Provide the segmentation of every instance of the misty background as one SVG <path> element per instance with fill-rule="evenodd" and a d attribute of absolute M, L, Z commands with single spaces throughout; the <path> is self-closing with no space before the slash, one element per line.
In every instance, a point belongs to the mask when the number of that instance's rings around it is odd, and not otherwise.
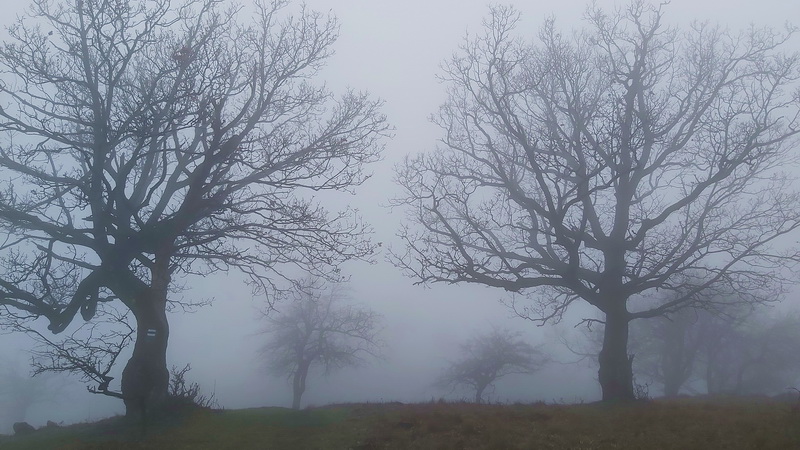
<path fill-rule="evenodd" d="M 433 386 L 435 379 L 456 355 L 459 344 L 475 334 L 498 326 L 521 332 L 524 339 L 534 345 L 543 343 L 557 361 L 534 375 L 512 375 L 502 379 L 488 396 L 489 401 L 513 402 L 550 401 L 578 402 L 598 400 L 600 393 L 595 366 L 590 361 L 572 365 L 578 358 L 559 343 L 559 337 L 568 334 L 579 340 L 585 337 L 573 328 L 583 318 L 596 314 L 584 305 L 573 306 L 560 325 L 540 327 L 517 317 L 500 302 L 508 296 L 501 290 L 477 286 L 442 285 L 419 287 L 378 253 L 374 263 L 348 263 L 343 272 L 351 278 L 351 302 L 368 306 L 383 316 L 384 359 L 368 361 L 363 367 L 347 368 L 326 376 L 312 373 L 302 406 L 343 402 L 386 401 L 419 402 L 442 397 L 450 399 L 470 398 L 470 392 L 442 390 Z M 445 99 L 445 87 L 437 81 L 440 63 L 458 49 L 468 31 L 478 31 L 489 10 L 485 1 L 306 0 L 307 8 L 336 15 L 341 26 L 335 53 L 318 79 L 337 94 L 349 86 L 385 100 L 383 109 L 394 128 L 394 138 L 387 141 L 383 160 L 368 167 L 373 176 L 353 194 L 325 195 L 323 199 L 331 211 L 347 205 L 357 209 L 374 229 L 373 240 L 383 244 L 383 249 L 402 246 L 395 236 L 403 212 L 385 206 L 400 191 L 393 182 L 393 167 L 407 155 L 433 149 L 442 131 L 427 119 Z M 187 379 L 199 383 L 205 394 L 213 392 L 220 406 L 229 409 L 264 406 L 288 406 L 291 402 L 291 388 L 286 379 L 270 375 L 260 355 L 265 324 L 259 313 L 265 306 L 264 298 L 253 298 L 239 274 L 189 278 L 188 289 L 177 295 L 193 300 L 213 300 L 212 304 L 192 313 L 174 312 L 170 314 L 169 366 L 192 365 Z M 667 22 L 680 26 L 695 20 L 718 22 L 735 31 L 753 24 L 781 27 L 786 20 L 800 22 L 800 4 L 785 0 L 673 0 L 666 8 Z M 68 423 L 101 418 L 125 412 L 121 401 L 86 392 L 86 386 L 76 379 L 60 375 L 43 375 L 40 389 L 51 389 L 59 393 L 50 401 L 33 404 L 25 420 L 38 427 L 48 420 Z M 519 2 L 513 5 L 523 13 L 521 31 L 531 40 L 544 20 L 553 15 L 560 30 L 579 27 L 587 3 L 582 0 L 564 0 L 556 2 Z M 23 336 L 0 334 L 0 367 L 28 374 L 30 340 Z M 6 13 L 0 20 L 3 26 L 9 25 L 23 4 L 5 4 Z M 779 308 L 792 309 L 798 301 L 794 293 Z M 7 432 L 11 422 L 0 415 L 0 432 Z M 605 0 L 596 2 L 602 8 L 612 8 L 616 2 Z M 790 49 L 800 50 L 800 43 L 795 35 Z M 122 354 L 118 367 L 120 372 L 128 355 Z"/>

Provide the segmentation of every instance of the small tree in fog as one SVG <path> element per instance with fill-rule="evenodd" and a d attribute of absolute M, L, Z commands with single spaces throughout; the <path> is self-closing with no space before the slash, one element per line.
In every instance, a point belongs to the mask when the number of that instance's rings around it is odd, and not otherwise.
<path fill-rule="evenodd" d="M 311 280 L 307 285 L 298 287 L 294 293 L 294 298 L 276 315 L 265 315 L 268 325 L 264 332 L 268 337 L 268 342 L 263 348 L 263 354 L 270 369 L 276 374 L 288 376 L 292 383 L 293 395 L 292 407 L 298 410 L 302 396 L 306 389 L 308 374 L 314 366 L 320 367 L 326 375 L 337 369 L 362 364 L 365 356 L 377 356 L 382 345 L 379 339 L 380 325 L 380 316 L 368 308 L 342 304 L 347 298 L 345 286 L 339 282 L 326 285 L 319 280 Z"/>
<path fill-rule="evenodd" d="M 520 339 L 520 334 L 506 330 L 495 329 L 489 333 L 475 336 L 460 346 L 460 358 L 452 362 L 436 383 L 438 386 L 453 388 L 465 386 L 475 390 L 475 403 L 481 403 L 486 389 L 491 388 L 498 379 L 510 374 L 534 373 L 547 363 L 549 358 L 538 349 Z"/>

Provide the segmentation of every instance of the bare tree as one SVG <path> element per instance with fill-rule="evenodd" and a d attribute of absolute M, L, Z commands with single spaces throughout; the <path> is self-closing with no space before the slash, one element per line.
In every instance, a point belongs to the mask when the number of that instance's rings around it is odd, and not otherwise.
<path fill-rule="evenodd" d="M 605 333 L 598 374 L 604 400 L 633 399 L 631 358 L 627 352 L 629 321 L 662 315 L 695 303 L 698 292 L 738 293 L 743 301 L 758 302 L 776 298 L 747 293 L 774 280 L 780 295 L 786 267 L 798 262 L 797 250 L 778 240 L 800 226 L 800 199 L 784 169 L 795 161 L 792 145 L 798 132 L 798 56 L 782 50 L 795 29 L 782 32 L 756 27 L 734 34 L 703 22 L 683 31 L 663 24 L 663 6 L 653 7 L 637 0 L 609 15 L 593 6 L 587 11 L 588 28 L 563 35 L 549 19 L 540 31 L 538 43 L 528 44 L 513 35 L 520 17 L 512 8 L 494 7 L 485 23 L 485 33 L 470 37 L 443 69 L 449 97 L 433 120 L 446 132 L 438 150 L 408 159 L 399 168 L 397 178 L 406 193 L 395 202 L 408 208 L 408 222 L 399 234 L 407 243 L 405 252 L 395 251 L 393 261 L 420 282 L 477 283 L 523 294 L 509 300 L 517 314 L 542 323 L 557 319 L 579 299 L 602 311 Z M 655 288 L 681 293 L 656 306 L 636 306 Z"/>
<path fill-rule="evenodd" d="M 698 361 L 709 330 L 705 325 L 714 317 L 707 311 L 690 308 L 686 308 L 671 315 L 636 321 L 631 324 L 631 335 L 636 344 L 632 352 L 637 356 L 634 365 L 634 372 L 663 385 L 663 395 L 670 397 L 677 396 L 697 374 Z"/>
<path fill-rule="evenodd" d="M 286 375 L 292 381 L 293 397 L 292 408 L 298 409 L 307 385 L 307 378 L 313 366 L 320 366 L 326 375 L 337 369 L 362 364 L 365 356 L 378 356 L 382 345 L 379 336 L 380 315 L 366 308 L 342 304 L 346 297 L 345 286 L 338 282 L 327 286 L 319 279 L 313 279 L 295 291 L 293 299 L 279 315 L 266 314 L 267 327 L 264 332 L 268 337 L 268 342 L 263 348 L 263 355 L 269 368 L 278 375 Z"/>
<path fill-rule="evenodd" d="M 786 387 L 794 385 L 800 378 L 800 355 L 797 351 L 797 344 L 800 340 L 800 318 L 795 314 L 783 314 L 779 317 L 771 317 L 762 313 L 755 315 L 746 321 L 714 320 L 703 325 L 703 329 L 708 337 L 703 343 L 696 367 L 699 377 L 704 380 L 708 394 L 774 394 L 785 392 Z"/>
<path fill-rule="evenodd" d="M 467 386 L 475 390 L 475 402 L 480 404 L 483 400 L 483 394 L 487 388 L 493 388 L 496 381 L 509 374 L 518 374 L 533 373 L 539 370 L 549 361 L 549 357 L 538 349 L 520 339 L 520 333 L 501 329 L 495 329 L 489 333 L 477 335 L 461 345 L 459 358 L 451 363 L 445 372 L 437 381 L 437 386 L 454 388 L 460 386 Z"/>
<path fill-rule="evenodd" d="M 259 0 L 246 11 L 212 0 L 175 5 L 168 0 L 34 0 L 27 16 L 8 29 L 9 40 L 0 47 L 0 70 L 4 73 L 0 93 L 0 171 L 5 182 L 0 195 L 0 226 L 7 233 L 0 247 L 0 311 L 46 319 L 52 332 L 64 331 L 77 314 L 91 321 L 101 304 L 111 302 L 132 312 L 136 330 L 134 350 L 122 373 L 121 390 L 129 415 L 163 403 L 168 385 L 166 354 L 169 330 L 166 312 L 177 279 L 232 269 L 244 272 L 256 293 L 277 294 L 287 277 L 287 264 L 318 274 L 335 273 L 341 261 L 369 257 L 376 247 L 365 236 L 370 230 L 352 210 L 330 213 L 313 198 L 314 191 L 350 190 L 367 178 L 362 166 L 377 159 L 388 127 L 376 101 L 361 93 L 349 92 L 338 98 L 310 82 L 331 53 L 338 29 L 335 19 L 304 10 L 292 17 L 285 13 L 286 0 Z"/>

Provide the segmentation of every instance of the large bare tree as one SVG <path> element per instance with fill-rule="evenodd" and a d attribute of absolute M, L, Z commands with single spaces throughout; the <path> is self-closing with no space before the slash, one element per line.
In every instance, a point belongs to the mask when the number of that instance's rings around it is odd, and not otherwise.
<path fill-rule="evenodd" d="M 396 176 L 405 193 L 396 203 L 407 206 L 408 221 L 400 233 L 408 250 L 395 252 L 394 261 L 421 282 L 477 283 L 523 294 L 511 300 L 518 314 L 542 322 L 559 318 L 578 299 L 601 310 L 605 324 L 604 346 L 599 356 L 599 379 L 605 400 L 633 399 L 631 359 L 627 351 L 630 320 L 658 316 L 695 302 L 699 291 L 738 292 L 745 301 L 765 300 L 750 291 L 775 281 L 780 290 L 784 267 L 797 262 L 798 253 L 781 238 L 800 226 L 800 202 L 791 177 L 783 171 L 796 160 L 793 145 L 798 129 L 798 55 L 784 50 L 793 31 L 753 27 L 737 34 L 702 22 L 683 30 L 665 25 L 662 8 L 638 0 L 610 14 L 594 7 L 587 10 L 587 28 L 562 35 L 551 20 L 546 21 L 535 43 L 527 43 L 514 34 L 520 16 L 512 8 L 494 7 L 482 33 L 469 38 L 443 68 L 449 98 L 433 119 L 445 131 L 439 149 L 405 160 Z M 656 288 L 681 293 L 656 306 L 637 304 Z"/>
<path fill-rule="evenodd" d="M 1 246 L 0 314 L 45 318 L 55 334 L 65 329 L 79 312 L 84 320 L 92 320 L 100 303 L 113 302 L 132 312 L 136 327 L 134 351 L 122 374 L 121 389 L 128 413 L 143 412 L 165 399 L 168 380 L 166 353 L 169 331 L 166 310 L 177 278 L 237 269 L 246 276 L 256 293 L 274 294 L 287 277 L 283 268 L 290 265 L 318 274 L 333 273 L 342 261 L 370 256 L 375 247 L 367 238 L 368 228 L 352 210 L 330 213 L 314 199 L 314 191 L 349 190 L 365 180 L 364 164 L 377 160 L 387 126 L 378 101 L 352 91 L 338 97 L 311 82 L 331 53 L 338 29 L 335 19 L 303 9 L 292 17 L 284 0 L 259 0 L 245 10 L 217 0 L 173 4 L 168 0 L 34 0 L 28 14 L 8 29 L 8 40 L 0 48 L 0 171 L 4 180 L 0 200 L 0 225 L 6 233 Z"/>
<path fill-rule="evenodd" d="M 283 306 L 278 314 L 271 312 L 265 316 L 267 323 L 264 333 L 268 335 L 268 341 L 263 347 L 263 354 L 268 367 L 276 374 L 288 376 L 292 383 L 293 395 L 292 408 L 298 409 L 307 385 L 307 377 L 314 366 L 320 367 L 326 375 L 337 369 L 361 364 L 366 356 L 379 356 L 382 345 L 380 338 L 380 316 L 369 308 L 345 304 L 347 293 L 346 287 L 341 282 L 326 286 L 322 279 L 312 278 L 296 288 L 291 302 Z"/>

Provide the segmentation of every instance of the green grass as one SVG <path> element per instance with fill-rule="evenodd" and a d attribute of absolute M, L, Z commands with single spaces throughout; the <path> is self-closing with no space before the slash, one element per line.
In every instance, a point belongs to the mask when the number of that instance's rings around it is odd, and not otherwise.
<path fill-rule="evenodd" d="M 144 439 L 120 418 L 95 423 L 41 431 L 25 437 L 0 437 L 0 448 L 7 449 L 265 449 L 536 449 L 613 449 L 777 449 L 800 448 L 800 413 L 792 412 L 790 404 L 764 399 L 695 399 L 687 398 L 626 405 L 478 405 L 466 403 L 387 404 L 347 404 L 297 411 L 280 408 L 267 408 L 221 411 L 195 411 L 189 416 L 151 430 Z"/>

